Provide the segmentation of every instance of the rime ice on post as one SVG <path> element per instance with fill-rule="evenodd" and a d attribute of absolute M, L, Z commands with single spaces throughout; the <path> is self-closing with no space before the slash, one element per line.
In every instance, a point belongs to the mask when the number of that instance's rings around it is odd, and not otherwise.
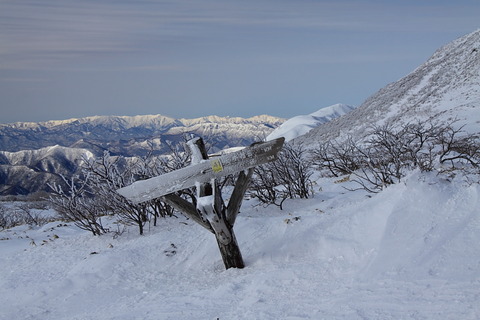
<path fill-rule="evenodd" d="M 188 141 L 187 145 L 192 157 L 192 162 L 190 166 L 153 178 L 136 182 L 129 186 L 116 190 L 122 195 L 134 203 L 138 203 L 161 197 L 167 203 L 204 227 L 215 235 L 222 257 L 224 264 L 226 268 L 244 268 L 244 263 L 233 230 L 234 224 L 250 179 L 255 166 L 267 163 L 275 160 L 284 143 L 284 138 L 277 139 L 252 145 L 239 151 L 209 159 L 202 138 L 195 138 Z M 217 184 L 216 179 L 231 174 L 239 174 L 227 207 L 223 201 L 221 191 Z M 196 206 L 174 193 L 177 191 L 196 186 Z"/>

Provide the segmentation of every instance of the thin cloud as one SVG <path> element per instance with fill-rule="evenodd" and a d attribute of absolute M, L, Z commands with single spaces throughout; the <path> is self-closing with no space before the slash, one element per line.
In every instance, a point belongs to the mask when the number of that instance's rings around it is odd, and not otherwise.
<path fill-rule="evenodd" d="M 84 57 L 93 54 L 131 51 L 132 50 L 123 34 L 128 30 L 128 26 L 121 21 L 122 17 L 102 6 L 92 5 L 85 7 L 74 4 L 57 6 L 47 1 L 33 2 L 5 2 L 0 5 L 0 39 L 3 48 L 1 53 L 3 69 L 9 66 L 16 68 L 21 66 L 25 68 L 34 67 L 40 67 L 45 64 L 52 64 L 63 59 Z"/>
<path fill-rule="evenodd" d="M 0 77 L 0 82 L 17 83 L 36 83 L 47 82 L 48 80 L 44 78 L 36 78 L 24 77 L 26 78 L 18 77 L 4 77 L 6 78 Z"/>
<path fill-rule="evenodd" d="M 39 0 L 29 1 L 3 1 L 0 5 L 0 41 L 3 45 L 0 54 L 2 62 L 0 68 L 22 69 L 35 68 L 47 68 L 66 60 L 79 59 L 105 54 L 113 54 L 120 55 L 135 52 L 147 52 L 156 50 L 163 45 L 168 46 L 169 42 L 179 41 L 183 38 L 187 41 L 193 37 L 206 38 L 221 35 L 227 37 L 229 28 L 355 28 L 355 22 L 335 19 L 329 12 L 334 9 L 331 4 L 325 5 L 323 11 L 316 8 L 312 13 L 306 5 L 279 2 L 275 7 L 270 4 L 247 2 L 243 4 L 218 1 L 181 1 L 177 2 L 163 1 L 145 1 L 135 5 L 111 1 L 101 2 L 91 2 Z"/>
<path fill-rule="evenodd" d="M 66 62 L 94 59 L 99 56 L 112 55 L 119 56 L 136 54 L 140 57 L 155 54 L 160 57 L 174 45 L 203 41 L 220 42 L 236 37 L 255 38 L 259 34 L 281 36 L 284 29 L 290 32 L 306 32 L 320 35 L 325 32 L 372 32 L 381 31 L 400 32 L 434 30 L 440 25 L 447 26 L 450 31 L 458 25 L 471 23 L 470 19 L 479 19 L 473 10 L 470 17 L 463 14 L 461 20 L 453 18 L 455 13 L 466 9 L 458 2 L 433 4 L 428 6 L 415 3 L 387 4 L 375 1 L 247 1 L 237 2 L 213 0 L 197 1 L 190 0 L 168 1 L 137 1 L 133 2 L 101 1 L 7 0 L 0 2 L 0 69 L 33 69 L 52 68 Z"/>

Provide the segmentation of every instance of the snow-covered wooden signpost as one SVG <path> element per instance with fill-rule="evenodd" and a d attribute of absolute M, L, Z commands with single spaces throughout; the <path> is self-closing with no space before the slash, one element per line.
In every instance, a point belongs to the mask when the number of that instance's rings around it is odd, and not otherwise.
<path fill-rule="evenodd" d="M 190 166 L 149 179 L 138 181 L 117 191 L 135 204 L 161 197 L 163 201 L 167 203 L 210 231 L 214 233 L 226 268 L 244 268 L 244 262 L 233 231 L 233 226 L 255 166 L 267 163 L 275 160 L 284 143 L 284 138 L 254 144 L 239 151 L 225 154 L 221 156 L 209 158 L 201 138 L 195 138 L 187 142 L 191 155 L 192 161 Z M 217 182 L 218 178 L 239 173 L 234 188 L 227 206 L 225 205 Z M 196 206 L 175 193 L 175 192 L 192 187 L 196 187 Z"/>

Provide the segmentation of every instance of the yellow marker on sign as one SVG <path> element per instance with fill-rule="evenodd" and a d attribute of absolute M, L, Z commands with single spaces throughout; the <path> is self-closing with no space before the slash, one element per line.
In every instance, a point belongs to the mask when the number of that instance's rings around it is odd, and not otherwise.
<path fill-rule="evenodd" d="M 220 160 L 221 159 L 212 159 L 211 162 L 211 166 L 213 170 L 214 173 L 218 173 L 222 171 L 223 171 L 223 166 Z"/>

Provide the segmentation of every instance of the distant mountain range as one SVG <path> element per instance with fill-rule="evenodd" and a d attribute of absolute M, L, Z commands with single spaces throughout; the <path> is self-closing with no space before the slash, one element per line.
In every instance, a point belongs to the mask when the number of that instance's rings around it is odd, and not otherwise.
<path fill-rule="evenodd" d="M 165 141 L 175 142 L 183 139 L 184 134 L 193 134 L 202 136 L 208 142 L 214 151 L 228 147 L 245 145 L 262 140 L 275 128 L 284 122 L 284 119 L 265 115 L 248 118 L 211 116 L 193 119 L 175 119 L 161 115 L 129 116 L 99 116 L 68 120 L 31 123 L 24 122 L 8 124 L 0 124 L 0 150 L 12 152 L 42 148 L 57 145 L 72 148 L 81 148 L 88 149 L 95 154 L 101 154 L 105 150 L 126 156 L 140 155 L 150 151 L 149 143 L 153 144 L 155 152 L 162 153 L 166 150 Z"/>
<path fill-rule="evenodd" d="M 47 182 L 60 181 L 60 174 L 68 176 L 78 171 L 82 156 L 100 156 L 106 149 L 113 155 L 120 155 L 128 157 L 144 155 L 152 151 L 158 155 L 169 151 L 168 142 L 177 143 L 191 134 L 202 136 L 210 148 L 211 153 L 225 148 L 249 145 L 254 142 L 264 140 L 267 135 L 286 120 L 265 115 L 248 118 L 212 116 L 194 119 L 174 119 L 160 115 L 130 116 L 100 116 L 49 122 L 0 124 L 0 195 L 24 195 L 36 192 L 49 191 Z"/>
<path fill-rule="evenodd" d="M 15 152 L 0 151 L 0 195 L 25 195 L 38 192 L 49 192 L 48 183 L 62 183 L 60 173 L 67 177 L 78 172 L 83 156 L 90 157 L 94 155 L 86 149 L 61 147 L 57 145 L 52 147 L 47 147 L 36 150 L 26 150 Z"/>

